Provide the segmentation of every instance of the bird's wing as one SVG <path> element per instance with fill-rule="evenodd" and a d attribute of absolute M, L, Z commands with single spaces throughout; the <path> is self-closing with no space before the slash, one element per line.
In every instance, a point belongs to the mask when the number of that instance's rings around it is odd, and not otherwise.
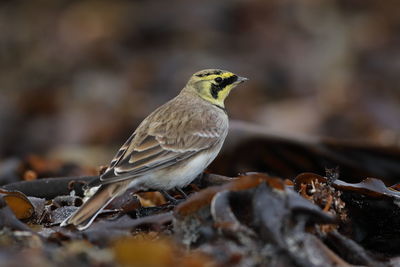
<path fill-rule="evenodd" d="M 149 172 L 167 167 L 188 158 L 197 153 L 213 146 L 219 141 L 224 139 L 227 131 L 227 123 L 223 120 L 212 118 L 205 123 L 204 119 L 194 115 L 192 118 L 185 118 L 181 121 L 176 120 L 160 122 L 153 118 L 152 122 L 144 122 L 120 149 L 107 170 L 100 178 L 102 183 L 108 183 L 130 179 L 143 175 Z M 181 131 L 176 129 L 182 129 Z"/>

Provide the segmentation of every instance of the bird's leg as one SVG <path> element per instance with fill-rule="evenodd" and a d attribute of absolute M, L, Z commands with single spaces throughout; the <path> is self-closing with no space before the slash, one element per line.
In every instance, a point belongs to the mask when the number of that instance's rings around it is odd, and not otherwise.
<path fill-rule="evenodd" d="M 188 197 L 188 196 L 181 188 L 177 187 L 175 188 L 184 198 L 185 199 L 189 198 Z"/>
<path fill-rule="evenodd" d="M 179 201 L 170 195 L 170 193 L 169 195 L 167 191 L 163 190 L 160 191 L 160 192 L 164 197 L 167 200 L 172 204 L 174 205 L 178 204 Z"/>

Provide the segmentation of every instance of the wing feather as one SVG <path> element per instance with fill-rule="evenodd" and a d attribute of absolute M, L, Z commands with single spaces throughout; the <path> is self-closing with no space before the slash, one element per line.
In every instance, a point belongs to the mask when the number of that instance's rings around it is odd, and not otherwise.
<path fill-rule="evenodd" d="M 115 167 L 118 163 L 124 156 L 125 155 L 128 148 L 129 148 L 132 141 L 135 135 L 135 133 L 134 132 L 122 146 L 118 151 L 112 160 L 109 167 L 106 172 Z"/>
<path fill-rule="evenodd" d="M 209 148 L 224 140 L 228 130 L 227 118 L 219 116 L 212 112 L 201 114 L 189 111 L 185 113 L 180 110 L 175 110 L 180 114 L 189 114 L 179 120 L 175 119 L 173 112 L 172 119 L 166 120 L 164 114 L 166 112 L 160 109 L 144 120 L 135 132 L 120 149 L 107 170 L 100 178 L 102 183 L 109 183 L 133 178 L 141 176 L 149 172 L 167 167 L 190 157 L 199 152 Z"/>

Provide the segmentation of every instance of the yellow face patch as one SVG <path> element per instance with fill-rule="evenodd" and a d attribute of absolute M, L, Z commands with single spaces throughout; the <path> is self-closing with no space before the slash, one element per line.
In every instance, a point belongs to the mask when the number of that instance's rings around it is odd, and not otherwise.
<path fill-rule="evenodd" d="M 232 89 L 238 84 L 238 77 L 234 73 L 228 72 L 223 72 L 219 74 L 209 74 L 197 76 L 199 90 L 197 90 L 200 96 L 204 99 L 212 103 L 221 107 L 224 107 L 224 101 L 229 94 Z"/>

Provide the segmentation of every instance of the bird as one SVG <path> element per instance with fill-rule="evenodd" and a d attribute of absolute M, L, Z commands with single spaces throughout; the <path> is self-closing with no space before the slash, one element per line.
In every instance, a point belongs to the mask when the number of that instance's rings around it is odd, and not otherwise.
<path fill-rule="evenodd" d="M 108 167 L 99 177 L 94 184 L 98 187 L 97 191 L 84 202 L 78 209 L 62 222 L 61 226 L 73 225 L 79 230 L 83 230 L 89 227 L 100 212 L 116 197 L 122 194 L 128 189 L 136 191 L 149 190 L 156 190 L 163 192 L 173 189 L 179 190 L 192 182 L 217 156 L 228 133 L 229 121 L 224 102 L 231 90 L 248 79 L 237 75 L 229 71 L 218 69 L 206 69 L 194 73 L 177 96 L 155 110 L 141 122 L 137 128 L 118 151 Z"/>

